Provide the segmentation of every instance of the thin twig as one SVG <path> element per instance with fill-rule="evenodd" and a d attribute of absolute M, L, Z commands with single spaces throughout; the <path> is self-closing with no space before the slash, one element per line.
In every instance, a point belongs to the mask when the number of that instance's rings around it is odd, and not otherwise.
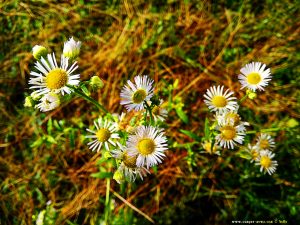
<path fill-rule="evenodd" d="M 127 205 L 134 210 L 143 216 L 152 223 L 154 223 L 154 220 L 153 220 L 147 215 L 143 212 L 137 208 L 125 199 L 120 195 L 111 189 L 111 192 L 118 198 Z"/>

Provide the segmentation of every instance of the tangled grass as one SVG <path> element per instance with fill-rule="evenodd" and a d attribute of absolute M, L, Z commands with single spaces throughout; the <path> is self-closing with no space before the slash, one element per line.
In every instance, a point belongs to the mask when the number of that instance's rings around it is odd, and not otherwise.
<path fill-rule="evenodd" d="M 299 223 L 299 151 L 300 141 L 298 121 L 300 117 L 299 72 L 299 38 L 300 26 L 298 18 L 300 6 L 298 1 L 220 1 L 216 4 L 210 1 L 152 1 L 148 3 L 140 1 L 63 1 L 59 4 L 54 1 L 17 1 L 11 0 L 0 3 L 1 24 L 0 79 L 1 142 L 0 167 L 0 224 L 33 224 L 41 211 L 47 209 L 46 215 L 49 224 L 99 224 L 103 219 L 106 184 L 104 179 L 98 179 L 90 176 L 100 170 L 110 170 L 110 164 L 98 162 L 100 155 L 87 151 L 84 129 L 98 114 L 93 107 L 80 99 L 67 102 L 51 113 L 38 113 L 31 109 L 23 109 L 24 95 L 29 92 L 28 81 L 33 60 L 31 50 L 35 44 L 42 44 L 57 52 L 63 47 L 57 44 L 62 43 L 71 35 L 84 42 L 79 62 L 82 81 L 96 74 L 102 78 L 105 86 L 92 96 L 113 112 L 121 112 L 119 93 L 126 80 L 140 74 L 150 74 L 154 79 L 163 98 L 168 101 L 169 115 L 166 123 L 170 149 L 165 162 L 144 181 L 120 186 L 116 183 L 111 184 L 112 201 L 110 218 L 111 224 L 150 224 L 153 219 L 158 224 L 191 224 L 193 220 L 203 224 L 230 224 L 232 220 L 286 220 L 291 224 Z M 260 93 L 254 101 L 244 101 L 242 112 L 243 117 L 252 124 L 251 130 L 273 127 L 284 128 L 276 134 L 276 152 L 279 165 L 276 174 L 270 177 L 259 173 L 250 163 L 236 156 L 234 151 L 224 151 L 220 157 L 200 153 L 201 146 L 193 143 L 192 139 L 179 130 L 188 130 L 202 137 L 207 109 L 203 101 L 205 90 L 214 84 L 221 84 L 235 91 L 238 98 L 243 96 L 237 77 L 240 67 L 254 60 L 263 62 L 272 69 L 273 79 L 266 92 Z M 178 86 L 174 87 L 174 82 L 178 82 Z"/>

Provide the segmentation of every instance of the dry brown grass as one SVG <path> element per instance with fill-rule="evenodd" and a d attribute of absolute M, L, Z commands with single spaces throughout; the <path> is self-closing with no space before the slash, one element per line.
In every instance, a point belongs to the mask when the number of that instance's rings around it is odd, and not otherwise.
<path fill-rule="evenodd" d="M 91 173 L 97 172 L 96 163 L 98 156 L 88 151 L 84 143 L 78 139 L 74 148 L 70 148 L 70 139 L 62 137 L 62 144 L 49 147 L 46 143 L 37 149 L 28 147 L 32 139 L 47 134 L 46 124 L 50 117 L 59 120 L 64 118 L 69 126 L 77 128 L 81 122 L 86 126 L 98 115 L 90 105 L 79 99 L 66 104 L 41 119 L 38 112 L 28 111 L 23 112 L 22 104 L 25 92 L 29 92 L 27 82 L 34 62 L 30 50 L 36 44 L 42 44 L 57 52 L 62 52 L 62 42 L 72 35 L 83 42 L 79 63 L 82 80 L 87 80 L 95 74 L 101 77 L 105 84 L 104 88 L 92 96 L 98 100 L 111 112 L 119 112 L 123 109 L 119 104 L 120 89 L 126 80 L 138 74 L 148 74 L 153 77 L 159 90 L 163 91 L 167 85 L 179 79 L 179 87 L 173 93 L 173 101 L 181 96 L 185 110 L 190 119 L 190 124 L 186 125 L 179 120 L 174 110 L 169 113 L 167 134 L 171 143 L 183 144 L 192 140 L 178 131 L 183 128 L 202 135 L 204 120 L 207 113 L 202 96 L 205 90 L 212 84 L 221 84 L 235 91 L 240 98 L 243 93 L 237 80 L 240 67 L 251 61 L 260 61 L 267 64 L 275 75 L 270 87 L 254 101 L 246 101 L 243 105 L 254 111 L 256 116 L 265 115 L 267 119 L 261 125 L 267 127 L 277 122 L 279 118 L 300 118 L 297 84 L 287 82 L 292 78 L 287 73 L 287 80 L 283 81 L 276 77 L 277 71 L 289 71 L 296 60 L 293 55 L 299 50 L 299 22 L 295 18 L 297 11 L 290 10 L 291 4 L 287 1 L 275 2 L 271 11 L 265 7 L 259 12 L 253 11 L 254 6 L 246 2 L 240 11 L 228 8 L 223 9 L 224 1 L 218 6 L 208 1 L 186 4 L 179 2 L 164 4 L 165 10 L 158 7 L 158 12 L 153 12 L 154 4 L 126 1 L 110 6 L 104 3 L 82 4 L 74 1 L 57 4 L 53 1 L 24 2 L 6 1 L 0 4 L 2 30 L 0 37 L 2 57 L 0 62 L 1 134 L 0 177 L 2 181 L 1 188 L 6 190 L 1 193 L 0 211 L 6 215 L 4 222 L 11 221 L 13 217 L 24 224 L 31 224 L 32 216 L 36 214 L 36 210 L 45 207 L 38 199 L 39 190 L 46 200 L 51 200 L 59 211 L 61 223 L 77 218 L 82 210 L 86 210 L 86 225 L 100 215 L 104 204 L 99 202 L 99 197 L 105 198 L 105 181 L 90 177 Z M 206 186 L 209 197 L 220 192 L 228 192 L 217 184 L 220 178 L 214 174 L 225 162 L 219 159 L 204 173 L 191 168 L 186 161 L 187 151 L 180 148 L 173 148 L 171 144 L 167 159 L 158 169 L 158 173 L 127 189 L 125 199 L 150 216 L 161 213 L 173 203 L 181 202 L 191 191 L 190 186 L 195 185 L 195 192 Z M 212 158 L 197 155 L 196 167 L 209 168 Z M 116 197 L 115 215 L 127 205 Z M 49 182 L 49 176 L 52 170 L 58 180 L 53 186 Z M 218 200 L 229 207 L 232 203 L 230 197 Z M 232 58 L 225 60 L 233 49 L 239 49 Z M 118 184 L 112 183 L 112 191 L 120 192 Z M 218 220 L 218 215 L 211 213 L 209 221 Z M 229 193 L 235 196 L 240 191 L 232 189 Z M 83 132 L 78 128 L 75 137 L 79 137 Z M 229 169 L 235 170 L 230 162 L 226 162 Z M 202 183 L 203 179 L 209 179 L 211 183 Z M 278 140 L 284 139 L 282 132 Z"/>

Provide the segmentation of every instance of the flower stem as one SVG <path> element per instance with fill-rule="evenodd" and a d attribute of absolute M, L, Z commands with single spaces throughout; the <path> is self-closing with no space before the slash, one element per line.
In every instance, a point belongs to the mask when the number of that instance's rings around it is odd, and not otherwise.
<path fill-rule="evenodd" d="M 147 111 L 149 112 L 150 118 L 150 124 L 153 125 L 153 117 L 150 106 L 148 104 L 145 100 L 144 102 L 146 106 Z"/>
<path fill-rule="evenodd" d="M 109 112 L 100 104 L 92 98 L 88 96 L 84 93 L 75 87 L 71 85 L 67 85 L 67 87 L 68 87 L 72 90 L 79 96 L 93 104 L 99 109 L 103 111 L 108 114 Z"/>
<path fill-rule="evenodd" d="M 107 178 L 106 181 L 106 192 L 105 207 L 105 225 L 106 225 L 110 224 L 108 222 L 110 210 L 110 178 Z"/>
<path fill-rule="evenodd" d="M 274 127 L 276 128 L 272 128 L 262 129 L 258 131 L 252 130 L 254 131 L 246 131 L 247 134 L 254 134 L 258 132 L 265 133 L 271 132 L 275 132 L 283 130 L 287 130 L 290 128 L 286 128 Z"/>
<path fill-rule="evenodd" d="M 248 94 L 245 95 L 238 101 L 239 103 L 240 104 L 246 100 L 248 96 Z"/>

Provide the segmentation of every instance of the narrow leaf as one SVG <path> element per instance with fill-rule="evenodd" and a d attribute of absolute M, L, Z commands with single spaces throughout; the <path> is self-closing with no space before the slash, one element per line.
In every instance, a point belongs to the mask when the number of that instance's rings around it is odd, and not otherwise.
<path fill-rule="evenodd" d="M 111 172 L 97 172 L 99 173 L 94 173 L 90 175 L 91 177 L 103 179 L 104 178 L 112 178 L 113 177 L 113 173 Z"/>
<path fill-rule="evenodd" d="M 189 121 L 188 117 L 184 111 L 180 108 L 177 108 L 175 109 L 177 114 L 182 121 L 187 124 Z"/>
<path fill-rule="evenodd" d="M 199 136 L 192 132 L 187 130 L 180 129 L 180 132 L 186 135 L 195 140 L 200 142 L 201 140 L 201 138 Z"/>

